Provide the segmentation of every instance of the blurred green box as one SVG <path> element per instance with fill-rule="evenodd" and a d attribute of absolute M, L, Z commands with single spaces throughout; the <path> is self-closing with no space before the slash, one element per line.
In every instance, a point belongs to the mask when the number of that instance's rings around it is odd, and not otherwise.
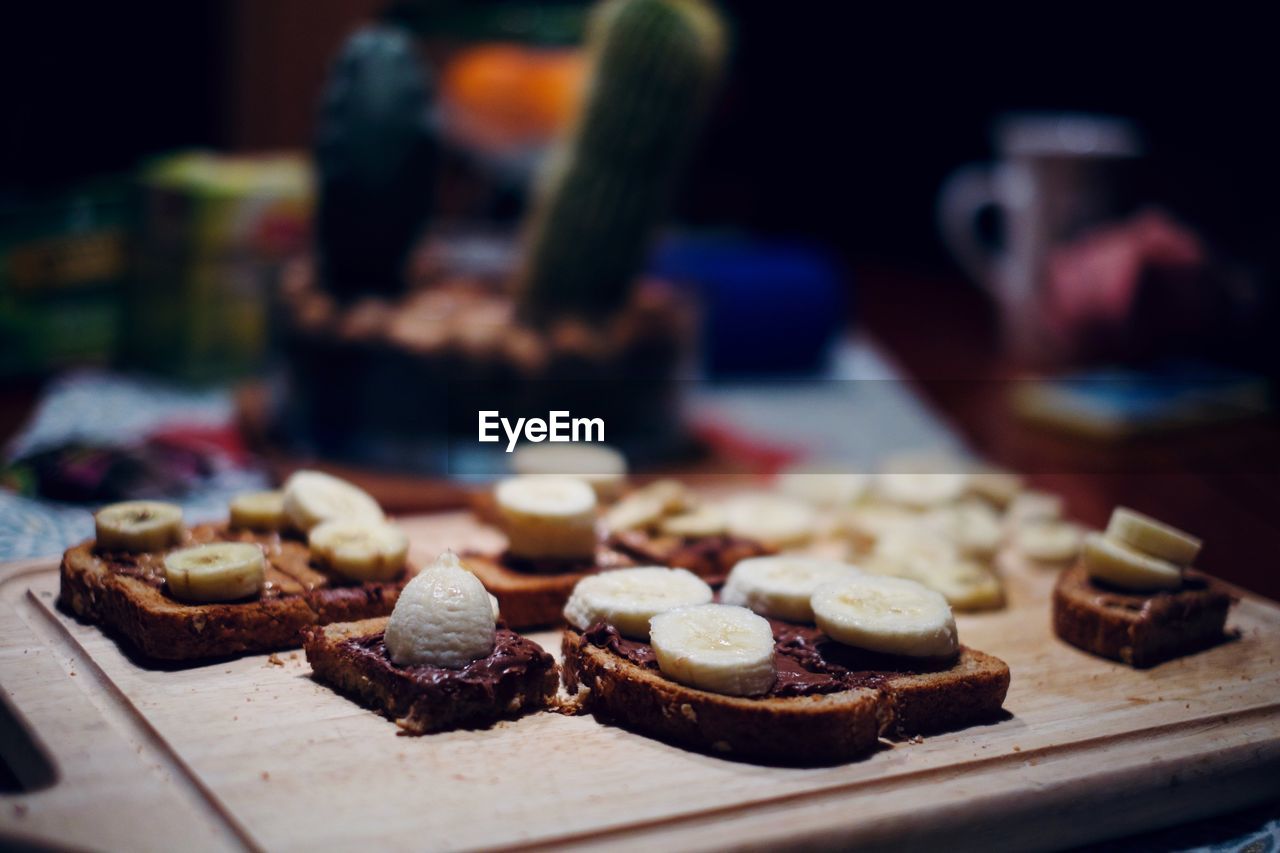
<path fill-rule="evenodd" d="M 251 373 L 262 366 L 269 342 L 269 315 L 272 293 L 282 262 L 306 247 L 313 196 L 310 162 L 299 153 L 233 157 L 188 151 L 151 162 L 140 174 L 140 228 L 135 275 L 127 291 L 124 357 L 129 365 L 194 381 L 227 379 Z"/>
<path fill-rule="evenodd" d="M 119 336 L 122 288 L 129 270 L 129 243 L 132 220 L 128 177 L 105 179 L 34 202 L 9 205 L 0 212 L 0 375 L 37 374 L 76 364 L 107 363 L 114 357 Z"/>

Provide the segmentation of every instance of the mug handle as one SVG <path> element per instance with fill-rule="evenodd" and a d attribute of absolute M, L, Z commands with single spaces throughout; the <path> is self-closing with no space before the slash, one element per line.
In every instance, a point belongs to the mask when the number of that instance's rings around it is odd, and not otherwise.
<path fill-rule="evenodd" d="M 965 272 L 988 291 L 994 291 L 997 260 L 997 252 L 977 231 L 978 218 L 985 210 L 1001 207 L 995 166 L 987 164 L 970 164 L 955 171 L 945 180 L 939 192 L 937 208 L 937 223 L 943 242 Z"/>

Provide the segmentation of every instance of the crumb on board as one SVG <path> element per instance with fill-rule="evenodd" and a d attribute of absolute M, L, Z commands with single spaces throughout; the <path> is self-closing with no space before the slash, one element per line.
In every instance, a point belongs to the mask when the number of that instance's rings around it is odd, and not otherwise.
<path fill-rule="evenodd" d="M 275 666 L 284 667 L 284 661 L 275 653 L 271 653 L 267 659 L 267 664 L 271 666 Z"/>
<path fill-rule="evenodd" d="M 262 771 L 260 775 L 263 781 L 269 781 L 270 775 L 268 771 Z"/>

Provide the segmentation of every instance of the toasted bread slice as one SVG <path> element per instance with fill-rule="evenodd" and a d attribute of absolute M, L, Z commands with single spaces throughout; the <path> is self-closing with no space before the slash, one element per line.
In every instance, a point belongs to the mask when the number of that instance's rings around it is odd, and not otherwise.
<path fill-rule="evenodd" d="M 606 570 L 634 566 L 634 562 L 622 554 L 609 548 L 600 547 L 595 561 L 567 567 L 548 563 L 542 566 L 512 560 L 504 554 L 463 553 L 462 561 L 498 600 L 503 621 L 516 631 L 558 625 L 563 622 L 563 609 L 577 582 L 587 575 Z"/>
<path fill-rule="evenodd" d="M 274 535 L 228 530 L 224 525 L 206 524 L 189 529 L 182 546 L 221 540 L 255 541 L 263 545 L 268 560 L 267 589 L 259 598 L 232 603 L 188 604 L 174 599 L 165 592 L 162 564 L 164 554 L 127 554 L 96 551 L 92 540 L 69 549 L 62 560 L 59 604 L 77 616 L 123 635 L 143 656 L 156 659 L 183 661 L 300 647 L 303 627 L 389 614 L 411 570 L 392 582 L 343 583 L 312 566 L 306 544 Z"/>
<path fill-rule="evenodd" d="M 1233 597 L 1223 584 L 1208 576 L 1193 570 L 1186 570 L 1183 588 L 1178 590 L 1153 593 L 1134 593 L 1098 583 L 1090 578 L 1082 561 L 1061 572 L 1053 593 L 1053 627 L 1057 636 L 1070 644 L 1099 656 L 1143 668 L 1211 647 L 1226 640 L 1225 623 Z"/>
<path fill-rule="evenodd" d="M 539 646 L 500 625 L 493 654 L 458 670 L 429 667 L 401 667 L 391 662 L 382 639 L 388 619 L 382 618 L 306 628 L 304 649 L 317 679 L 394 721 L 407 734 L 422 734 L 459 728 L 484 728 L 499 720 L 545 708 L 554 701 L 559 685 L 559 674 L 554 659 Z"/>
<path fill-rule="evenodd" d="M 728 535 L 689 538 L 636 531 L 623 531 L 609 537 L 608 544 L 641 564 L 687 569 L 714 586 L 723 583 L 734 566 L 744 559 L 772 554 L 776 551 L 754 540 Z"/>
<path fill-rule="evenodd" d="M 880 690 L 865 687 L 806 696 L 751 698 L 730 697 L 687 687 L 585 640 L 575 628 L 564 631 L 562 646 L 565 681 L 570 690 L 588 689 L 583 706 L 599 717 L 660 740 L 720 756 L 768 763 L 810 765 L 842 763 L 872 752 L 885 725 L 887 708 Z"/>

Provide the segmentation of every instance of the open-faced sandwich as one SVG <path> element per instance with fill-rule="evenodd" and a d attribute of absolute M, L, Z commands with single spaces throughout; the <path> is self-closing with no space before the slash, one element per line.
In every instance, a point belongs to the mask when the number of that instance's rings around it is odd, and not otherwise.
<path fill-rule="evenodd" d="M 1225 624 L 1233 596 L 1222 583 L 1189 567 L 1202 547 L 1199 539 L 1149 517 L 1120 506 L 1115 509 L 1104 534 L 1088 533 L 1079 562 L 1061 573 L 1053 594 L 1053 625 L 1056 634 L 1066 642 L 1097 655 L 1138 667 L 1147 667 L 1218 644 L 1226 638 Z"/>
<path fill-rule="evenodd" d="M 401 529 L 388 522 L 374 499 L 353 485 L 320 472 L 301 470 L 288 479 L 283 491 L 244 495 L 231 502 L 229 522 L 186 527 L 179 506 L 155 501 L 134 501 L 106 506 L 95 515 L 96 538 L 69 549 L 61 562 L 60 602 L 70 613 L 124 637 L 146 657 L 167 660 L 192 660 L 301 646 L 303 627 L 387 615 L 411 572 L 407 564 L 408 541 Z"/>
<path fill-rule="evenodd" d="M 493 511 L 508 543 L 502 553 L 465 552 L 462 559 L 499 601 L 506 622 L 516 630 L 558 624 L 572 589 L 583 577 L 644 562 L 685 567 L 713 578 L 721 578 L 738 559 L 766 552 L 760 544 L 716 529 L 692 526 L 658 531 L 648 526 L 649 515 L 639 520 L 636 513 L 655 511 L 654 522 L 678 499 L 684 507 L 691 500 L 682 486 L 667 480 L 629 493 L 600 516 L 596 490 L 578 477 L 556 475 L 524 475 L 501 480 L 493 490 Z M 693 523 L 693 512 L 681 512 L 671 520 Z"/>
<path fill-rule="evenodd" d="M 421 734 L 457 728 L 476 728 L 543 708 L 554 700 L 560 682 L 555 660 L 538 645 L 512 631 L 499 621 L 498 603 L 449 551 L 405 586 L 390 617 L 308 628 L 304 650 L 317 679 L 396 722 L 405 733 Z"/>
<path fill-rule="evenodd" d="M 998 719 L 1009 682 L 1009 668 L 999 659 L 960 645 L 950 607 L 942 596 L 910 580 L 867 575 L 847 564 L 807 557 L 779 556 L 745 560 L 735 567 L 717 604 L 710 587 L 686 571 L 652 567 L 622 570 L 583 580 L 564 610 L 568 624 L 562 640 L 565 682 L 573 690 L 586 687 L 583 708 L 606 720 L 677 745 L 724 756 L 771 763 L 820 764 L 848 761 L 871 752 L 881 735 L 903 738 Z"/>

